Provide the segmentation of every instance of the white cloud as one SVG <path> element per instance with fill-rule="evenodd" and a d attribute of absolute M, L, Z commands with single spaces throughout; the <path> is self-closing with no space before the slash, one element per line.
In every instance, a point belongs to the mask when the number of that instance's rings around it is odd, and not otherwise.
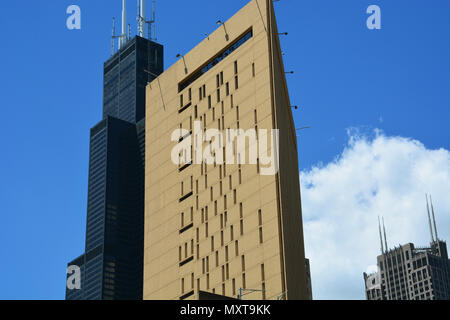
<path fill-rule="evenodd" d="M 376 129 L 372 137 L 359 134 L 358 130 L 349 130 L 349 142 L 342 154 L 331 163 L 314 167 L 307 171 L 301 173 L 302 201 L 304 221 L 306 254 L 311 260 L 314 299 L 364 299 L 364 283 L 362 274 L 376 263 L 376 257 L 380 251 L 377 216 L 384 216 L 389 248 L 410 242 L 420 246 L 429 245 L 430 239 L 425 199 L 425 193 L 432 193 L 440 239 L 450 240 L 450 152 L 444 149 L 430 150 L 418 141 L 401 137 L 390 137 Z"/>

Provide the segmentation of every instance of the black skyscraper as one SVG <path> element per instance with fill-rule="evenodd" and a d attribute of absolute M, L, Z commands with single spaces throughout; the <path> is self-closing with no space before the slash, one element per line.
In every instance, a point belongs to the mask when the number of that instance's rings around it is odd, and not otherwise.
<path fill-rule="evenodd" d="M 90 138 L 90 159 L 85 253 L 67 265 L 79 265 L 81 272 L 81 289 L 66 290 L 66 300 L 90 299 L 142 299 L 144 216 L 144 190 L 145 130 L 145 86 L 163 71 L 163 47 L 152 41 L 137 36 L 126 44 L 104 64 L 103 120 L 91 129 Z"/>

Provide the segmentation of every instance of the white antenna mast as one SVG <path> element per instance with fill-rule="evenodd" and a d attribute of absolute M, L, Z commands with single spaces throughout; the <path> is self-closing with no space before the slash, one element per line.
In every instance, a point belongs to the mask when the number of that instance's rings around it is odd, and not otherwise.
<path fill-rule="evenodd" d="M 115 51 L 115 37 L 116 39 L 115 32 L 115 19 L 113 16 L 113 26 L 112 30 L 111 47 L 111 55 L 114 55 Z"/>
<path fill-rule="evenodd" d="M 145 38 L 146 36 L 145 32 L 146 16 L 146 1 L 144 0 L 138 0 L 138 15 L 137 19 L 138 23 L 138 35 L 141 37 Z"/>
<path fill-rule="evenodd" d="M 127 32 L 126 13 L 126 0 L 123 0 L 122 9 L 122 31 L 119 40 L 119 49 L 123 47 L 126 44 L 127 40 Z"/>
<path fill-rule="evenodd" d="M 156 26 L 155 21 L 156 23 L 155 12 L 155 0 L 153 0 L 152 7 L 152 14 L 151 12 L 152 19 L 150 20 L 146 20 L 145 12 L 146 8 L 145 0 L 140 0 L 140 13 L 138 19 L 139 22 L 138 33 L 143 35 L 141 36 L 145 38 L 145 24 L 149 25 L 148 26 L 147 38 L 152 41 L 156 41 Z M 153 33 L 153 29 L 154 29 L 154 36 Z"/>
<path fill-rule="evenodd" d="M 384 236 L 385 244 L 385 248 L 387 254 L 388 251 L 388 247 L 387 242 L 386 231 L 384 221 L 384 216 L 382 219 L 383 225 Z"/>
<path fill-rule="evenodd" d="M 156 13 L 155 4 L 155 0 L 153 0 L 152 7 L 152 14 L 153 18 L 152 19 L 149 23 L 150 34 L 149 35 L 150 40 L 154 40 L 155 41 L 157 40 L 156 25 Z M 152 35 L 151 28 L 152 25 L 154 25 L 154 35 Z"/>
<path fill-rule="evenodd" d="M 426 193 L 426 202 L 428 215 L 429 225 L 431 237 L 432 243 L 436 242 L 435 241 L 433 235 L 432 224 L 431 219 L 429 205 L 428 200 L 428 196 Z"/>
<path fill-rule="evenodd" d="M 435 217 L 433 204 L 431 194 L 430 196 L 430 202 L 431 206 L 432 214 L 433 221 L 435 234 L 436 242 L 439 242 L 438 234 L 437 232 L 436 221 Z"/>
<path fill-rule="evenodd" d="M 384 253 L 383 241 L 381 229 L 380 220 L 379 215 L 378 217 L 378 221 L 379 233 L 381 245 L 381 253 L 384 254 L 385 252 Z"/>

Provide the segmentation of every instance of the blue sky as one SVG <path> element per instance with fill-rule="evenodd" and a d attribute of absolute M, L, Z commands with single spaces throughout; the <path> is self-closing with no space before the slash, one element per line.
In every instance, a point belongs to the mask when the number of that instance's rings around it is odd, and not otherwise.
<path fill-rule="evenodd" d="M 3 122 L 0 128 L 1 155 L 0 160 L 0 212 L 2 220 L 0 256 L 0 299 L 64 299 L 66 263 L 83 252 L 86 212 L 89 138 L 89 129 L 101 119 L 102 101 L 102 67 L 110 52 L 110 35 L 113 16 L 120 17 L 121 0 L 79 0 L 15 1 L 0 2 L 0 29 L 4 31 L 0 53 L 0 88 Z M 294 70 L 295 75 L 287 75 L 292 103 L 302 107 L 293 113 L 297 127 L 312 126 L 303 132 L 299 141 L 301 170 L 306 171 L 320 163 L 327 164 L 341 154 L 348 143 L 348 127 L 370 132 L 376 128 L 383 130 L 384 135 L 411 138 L 421 142 L 427 150 L 450 149 L 450 2 L 446 0 L 427 1 L 423 0 L 281 0 L 275 4 L 280 32 L 290 32 L 281 38 L 287 71 Z M 158 39 L 165 47 L 165 68 L 169 67 L 176 59 L 176 54 L 187 52 L 217 27 L 216 20 L 226 20 L 246 4 L 247 0 L 221 0 L 169 1 L 157 1 Z M 70 32 L 66 27 L 66 8 L 72 4 L 80 5 L 82 12 L 82 30 Z M 366 8 L 372 4 L 380 5 L 382 15 L 382 30 L 368 30 L 366 26 Z M 136 1 L 129 1 L 128 18 L 135 34 Z M 324 294 L 327 283 L 322 282 L 317 298 L 340 298 Z M 348 298 L 364 298 L 356 293 Z"/>

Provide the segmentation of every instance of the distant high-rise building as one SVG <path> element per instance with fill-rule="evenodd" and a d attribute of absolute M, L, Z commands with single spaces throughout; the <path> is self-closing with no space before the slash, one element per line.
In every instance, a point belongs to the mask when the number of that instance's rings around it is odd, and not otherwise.
<path fill-rule="evenodd" d="M 364 277 L 366 292 L 366 298 L 369 300 L 450 300 L 450 262 L 448 255 L 446 243 L 438 238 L 434 213 L 434 209 L 431 202 L 431 210 L 434 222 L 432 225 L 429 207 L 427 203 L 430 230 L 431 234 L 431 243 L 429 247 L 423 248 L 416 247 L 411 243 L 388 250 L 385 230 L 384 233 L 384 243 L 380 225 L 381 255 L 377 257 L 378 272 L 369 275 L 364 272 Z"/>
<path fill-rule="evenodd" d="M 312 286 L 311 272 L 310 265 L 310 261 L 309 259 L 305 259 L 306 278 L 307 287 L 307 291 L 308 299 L 311 300 L 313 299 Z"/>
<path fill-rule="evenodd" d="M 144 207 L 145 125 L 146 85 L 163 71 L 163 47 L 159 44 L 138 36 L 130 40 L 122 34 L 120 38 L 120 48 L 104 65 L 103 120 L 91 129 L 86 237 L 85 253 L 67 265 L 80 267 L 81 275 L 81 290 L 66 288 L 66 300 L 136 299 L 142 299 L 143 271 Z"/>
<path fill-rule="evenodd" d="M 252 0 L 227 22 L 218 21 L 219 28 L 152 82 L 147 86 L 146 128 L 145 248 L 144 255 L 144 299 L 196 299 L 207 294 L 246 299 L 309 299 L 303 236 L 296 131 L 294 124 L 272 0 Z M 205 154 L 194 148 L 183 152 L 186 161 L 174 161 L 171 156 L 176 145 L 201 144 Z M 273 146 L 272 150 L 266 150 L 259 144 L 259 155 L 250 152 L 250 146 L 269 140 L 272 130 L 279 129 L 279 136 L 267 144 Z M 228 150 L 223 143 L 232 129 L 244 138 L 244 144 L 235 143 Z M 214 144 L 205 137 L 213 132 L 223 135 Z M 262 129 L 268 130 L 268 137 L 262 134 Z M 232 154 L 235 161 L 227 161 Z M 210 160 L 204 160 L 209 151 Z"/>

